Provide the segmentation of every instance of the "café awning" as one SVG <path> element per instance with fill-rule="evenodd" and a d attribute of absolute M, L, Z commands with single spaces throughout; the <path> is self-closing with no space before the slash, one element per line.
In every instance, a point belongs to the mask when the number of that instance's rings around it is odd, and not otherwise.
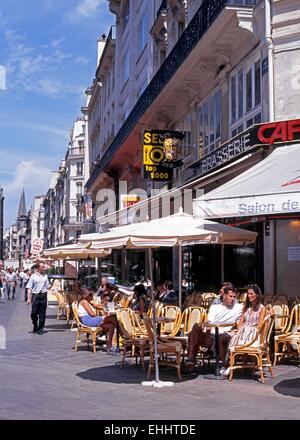
<path fill-rule="evenodd" d="M 206 218 L 245 217 L 249 217 L 262 215 L 283 214 L 295 213 L 300 211 L 300 144 L 279 146 L 266 158 L 248 170 L 216 189 L 194 200 L 193 209 L 194 215 Z"/>

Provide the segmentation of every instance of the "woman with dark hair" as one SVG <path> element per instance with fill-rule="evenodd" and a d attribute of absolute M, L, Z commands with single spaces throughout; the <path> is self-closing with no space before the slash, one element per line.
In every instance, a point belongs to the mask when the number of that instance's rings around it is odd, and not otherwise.
<path fill-rule="evenodd" d="M 247 295 L 246 302 L 244 306 L 242 315 L 238 325 L 238 330 L 237 334 L 233 336 L 230 342 L 230 346 L 239 345 L 243 345 L 249 342 L 255 338 L 258 329 L 263 322 L 266 315 L 266 308 L 262 303 L 263 297 L 262 293 L 259 287 L 255 284 L 250 284 L 247 289 Z"/>
<path fill-rule="evenodd" d="M 86 288 L 81 288 L 81 299 L 78 305 L 78 315 L 81 322 L 85 325 L 91 327 L 102 327 L 104 331 L 107 335 L 107 353 L 110 354 L 114 352 L 114 350 L 112 347 L 112 343 L 115 330 L 117 326 L 116 318 L 113 316 L 97 316 L 95 309 L 99 309 L 104 314 L 103 308 L 99 305 L 94 304 L 90 304 L 93 299 L 93 293 L 90 289 Z"/>
<path fill-rule="evenodd" d="M 136 301 L 133 307 L 133 310 L 137 313 L 141 315 L 143 315 L 143 313 L 147 313 L 149 306 L 149 300 L 145 286 L 143 284 L 139 284 L 135 286 L 133 291 Z"/>

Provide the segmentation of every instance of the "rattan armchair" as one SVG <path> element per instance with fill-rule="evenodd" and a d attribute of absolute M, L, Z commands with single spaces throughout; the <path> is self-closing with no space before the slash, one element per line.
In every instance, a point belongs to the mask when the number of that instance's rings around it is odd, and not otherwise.
<path fill-rule="evenodd" d="M 83 324 L 81 322 L 78 315 L 78 302 L 73 302 L 72 305 L 73 314 L 77 325 L 77 334 L 75 348 L 76 353 L 78 349 L 78 344 L 82 341 L 80 337 L 82 333 L 86 336 L 86 340 L 87 344 L 89 350 L 90 341 L 89 340 L 90 335 L 92 339 L 93 348 L 93 352 L 96 353 L 96 349 L 97 335 L 102 335 L 105 333 L 102 327 L 90 327 Z"/>
<path fill-rule="evenodd" d="M 182 380 L 181 371 L 180 373 L 181 365 L 182 347 L 180 342 L 176 341 L 166 341 L 158 337 L 157 349 L 157 353 L 159 357 L 158 361 L 159 365 L 163 365 L 176 368 L 179 380 Z M 151 372 L 154 367 L 155 354 L 154 345 L 154 335 L 152 322 L 149 317 L 145 314 L 144 320 L 148 335 L 150 347 L 150 356 L 149 363 L 148 374 L 147 378 L 150 379 Z"/>
<path fill-rule="evenodd" d="M 123 346 L 121 350 L 121 368 L 125 367 L 124 366 L 126 354 L 130 354 L 131 356 L 135 356 L 137 362 L 138 355 L 140 356 L 140 360 L 143 368 L 145 371 L 145 365 L 144 360 L 147 341 L 147 334 L 146 329 L 144 330 L 140 324 L 135 313 L 130 309 L 128 308 L 117 311 L 117 317 L 122 336 L 122 340 Z"/>
<path fill-rule="evenodd" d="M 277 361 L 283 358 L 288 358 L 295 355 L 295 347 L 299 357 L 300 355 L 300 304 L 296 304 L 293 308 L 288 322 L 282 334 L 275 336 L 274 341 L 274 365 L 276 365 Z"/>
<path fill-rule="evenodd" d="M 270 357 L 269 348 L 270 337 L 274 323 L 274 317 L 270 315 L 267 315 L 257 332 L 255 337 L 248 343 L 243 345 L 237 345 L 229 348 L 230 352 L 229 356 L 230 362 L 230 369 L 229 380 L 232 380 L 234 371 L 237 369 L 251 368 L 253 369 L 257 367 L 259 369 L 260 373 L 261 382 L 264 383 L 264 368 L 268 366 L 271 377 L 273 378 L 272 365 Z M 257 364 L 257 365 L 253 363 L 253 357 Z"/>
<path fill-rule="evenodd" d="M 57 318 L 55 319 L 59 320 L 65 317 L 66 317 L 67 321 L 67 324 L 69 324 L 70 318 L 70 306 L 66 301 L 65 297 L 64 296 L 61 292 L 55 292 L 54 295 L 56 296 L 58 303 L 58 309 Z"/>
<path fill-rule="evenodd" d="M 159 318 L 167 318 L 174 321 L 170 322 L 166 322 L 161 324 L 160 333 L 161 336 L 175 336 L 178 332 L 180 330 L 181 316 L 181 311 L 179 307 L 172 305 L 166 305 L 161 308 L 160 309 L 158 315 Z"/>

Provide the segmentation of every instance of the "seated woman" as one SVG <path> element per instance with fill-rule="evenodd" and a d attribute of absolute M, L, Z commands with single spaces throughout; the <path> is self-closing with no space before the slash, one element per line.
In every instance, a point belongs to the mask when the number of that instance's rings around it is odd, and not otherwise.
<path fill-rule="evenodd" d="M 265 307 L 262 303 L 263 298 L 262 293 L 259 287 L 255 284 L 250 284 L 247 289 L 247 297 L 246 302 L 243 309 L 242 314 L 237 326 L 238 329 L 237 333 L 232 336 L 229 345 L 229 349 L 237 345 L 243 345 L 248 343 L 252 341 L 256 336 L 259 328 L 263 322 L 266 315 L 267 311 Z M 229 369 L 223 368 L 221 374 L 225 375 L 229 375 Z M 260 341 L 256 340 L 254 345 L 258 345 Z M 267 313 L 271 313 L 271 311 Z"/>
<path fill-rule="evenodd" d="M 78 315 L 81 322 L 85 325 L 91 327 L 102 327 L 104 331 L 107 335 L 107 353 L 109 354 L 113 352 L 112 345 L 113 338 L 115 330 L 117 326 L 117 322 L 115 316 L 97 316 L 95 309 L 99 309 L 103 313 L 104 313 L 102 305 L 91 304 L 91 301 L 93 301 L 93 293 L 90 289 L 86 288 L 81 288 L 81 300 L 78 306 Z"/>
<path fill-rule="evenodd" d="M 135 302 L 132 308 L 136 313 L 142 316 L 144 314 L 142 313 L 147 313 L 149 306 L 150 301 L 149 300 L 145 286 L 143 284 L 139 284 L 135 286 L 133 291 L 134 293 Z"/>

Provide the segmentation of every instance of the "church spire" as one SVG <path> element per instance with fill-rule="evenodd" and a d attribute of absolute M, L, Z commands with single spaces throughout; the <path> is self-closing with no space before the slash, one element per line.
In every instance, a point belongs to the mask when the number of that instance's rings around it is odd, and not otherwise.
<path fill-rule="evenodd" d="M 26 209 L 25 192 L 23 188 L 20 198 L 18 214 L 18 219 L 27 215 Z"/>

